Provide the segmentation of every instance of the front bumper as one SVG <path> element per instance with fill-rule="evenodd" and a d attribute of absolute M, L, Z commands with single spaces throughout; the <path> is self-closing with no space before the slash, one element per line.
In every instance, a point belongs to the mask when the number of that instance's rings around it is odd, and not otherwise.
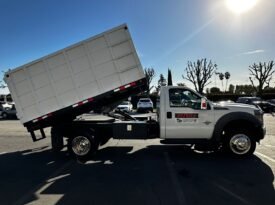
<path fill-rule="evenodd" d="M 262 128 L 262 138 L 260 139 L 263 139 L 265 137 L 266 133 L 266 127 L 264 125 Z"/>
<path fill-rule="evenodd" d="M 130 111 L 129 108 L 116 108 L 116 110 L 123 111 Z"/>
<path fill-rule="evenodd" d="M 260 142 L 260 140 L 264 139 L 264 138 L 266 134 L 266 128 L 263 124 L 263 126 L 256 128 L 258 129 L 254 130 L 258 132 L 255 132 L 256 137 L 257 135 L 256 140 L 258 142 Z"/>
<path fill-rule="evenodd" d="M 138 107 L 137 110 L 153 110 L 153 108 L 151 107 Z"/>

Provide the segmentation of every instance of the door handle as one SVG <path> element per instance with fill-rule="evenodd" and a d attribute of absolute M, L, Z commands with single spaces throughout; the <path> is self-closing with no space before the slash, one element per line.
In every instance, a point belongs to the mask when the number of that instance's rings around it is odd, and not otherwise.
<path fill-rule="evenodd" d="M 171 119 L 172 117 L 172 112 L 167 112 L 167 119 Z"/>

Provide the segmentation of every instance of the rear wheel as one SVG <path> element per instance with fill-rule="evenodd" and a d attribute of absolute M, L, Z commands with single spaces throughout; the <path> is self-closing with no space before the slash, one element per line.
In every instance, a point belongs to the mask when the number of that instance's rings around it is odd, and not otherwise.
<path fill-rule="evenodd" d="M 223 145 L 227 152 L 229 152 L 231 155 L 241 157 L 249 156 L 253 154 L 256 148 L 256 142 L 254 138 L 252 133 L 246 130 L 242 130 L 241 129 L 237 130 L 229 132 Z"/>
<path fill-rule="evenodd" d="M 89 130 L 82 133 L 80 133 L 74 136 L 69 138 L 68 144 L 68 148 L 71 154 L 72 154 L 78 159 L 85 160 L 89 158 L 87 157 L 94 155 L 98 149 L 99 144 L 98 143 L 93 132 Z"/>

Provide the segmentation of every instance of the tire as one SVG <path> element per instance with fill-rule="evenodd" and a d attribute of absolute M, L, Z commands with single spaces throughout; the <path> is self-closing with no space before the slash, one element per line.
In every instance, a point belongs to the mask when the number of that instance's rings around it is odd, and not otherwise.
<path fill-rule="evenodd" d="M 232 128 L 233 131 L 229 132 L 227 135 L 225 140 L 223 144 L 223 148 L 224 148 L 226 152 L 233 156 L 238 157 L 247 157 L 253 155 L 254 152 L 256 148 L 256 141 L 253 137 L 253 133 L 247 130 L 243 129 L 236 129 Z"/>
<path fill-rule="evenodd" d="M 51 132 L 51 139 L 52 151 L 56 153 L 60 152 L 63 148 L 64 147 L 64 143 L 63 136 L 60 135 L 55 127 L 52 127 Z"/>
<path fill-rule="evenodd" d="M 2 113 L 2 118 L 4 119 L 8 119 L 8 114 L 5 112 Z"/>
<path fill-rule="evenodd" d="M 91 156 L 95 155 L 96 151 L 97 152 L 99 144 L 92 130 L 87 130 L 72 136 L 74 137 L 70 137 L 68 141 L 68 149 L 70 153 L 71 154 L 79 160 L 86 160 Z"/>

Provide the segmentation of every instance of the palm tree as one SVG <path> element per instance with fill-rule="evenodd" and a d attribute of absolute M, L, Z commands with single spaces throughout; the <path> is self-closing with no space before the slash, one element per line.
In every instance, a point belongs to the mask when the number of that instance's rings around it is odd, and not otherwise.
<path fill-rule="evenodd" d="M 227 72 L 229 71 L 225 72 L 224 76 L 226 80 L 226 84 L 225 91 L 227 90 L 228 81 L 230 77 L 231 76 L 229 72 Z"/>
<path fill-rule="evenodd" d="M 221 80 L 222 86 L 222 91 L 224 87 L 223 85 L 224 75 L 223 73 L 219 73 L 219 79 Z"/>

